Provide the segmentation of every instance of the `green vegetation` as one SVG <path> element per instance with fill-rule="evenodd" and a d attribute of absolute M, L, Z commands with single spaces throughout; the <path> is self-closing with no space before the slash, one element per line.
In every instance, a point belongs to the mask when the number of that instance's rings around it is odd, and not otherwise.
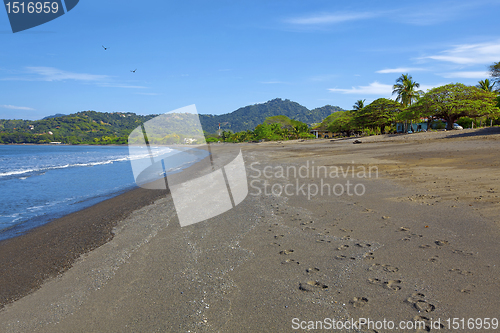
<path fill-rule="evenodd" d="M 397 94 L 396 101 L 401 103 L 405 107 L 411 106 L 412 102 L 418 100 L 419 98 L 424 92 L 420 90 L 415 90 L 420 87 L 420 84 L 412 80 L 412 76 L 408 74 L 403 74 L 396 80 L 396 84 L 393 85 L 393 90 L 392 94 Z"/>
<path fill-rule="evenodd" d="M 354 116 L 354 122 L 358 128 L 368 128 L 373 130 L 379 128 L 381 133 L 385 133 L 385 127 L 389 126 L 398 119 L 396 118 L 403 108 L 401 104 L 392 100 L 384 98 L 379 98 L 365 107 L 357 111 Z"/>
<path fill-rule="evenodd" d="M 408 74 L 402 74 L 397 80 L 393 88 L 393 94 L 397 94 L 396 101 L 383 98 L 378 99 L 367 105 L 361 100 L 356 101 L 352 111 L 336 112 L 327 117 L 315 128 L 321 131 L 325 131 L 350 136 L 354 133 L 367 135 L 389 133 L 395 133 L 397 123 L 418 122 L 422 118 L 428 118 L 428 128 L 445 129 L 452 129 L 455 122 L 466 128 L 482 126 L 484 124 L 500 124 L 500 95 L 493 91 L 493 85 L 488 79 L 479 82 L 477 86 L 468 86 L 458 83 L 446 85 L 432 89 L 425 93 L 417 89 L 420 85 Z"/>
<path fill-rule="evenodd" d="M 172 114 L 143 116 L 132 113 L 105 113 L 93 111 L 85 111 L 68 115 L 59 114 L 35 121 L 21 120 L 0 120 L 0 143 L 32 143 L 41 144 L 53 142 L 60 142 L 66 144 L 127 144 L 129 136 L 133 130 L 150 119 L 155 118 L 154 123 L 148 123 L 148 140 L 153 144 L 169 144 L 182 143 L 186 139 L 195 139 L 200 143 L 204 134 L 208 142 L 220 141 L 216 134 L 220 121 L 224 134 L 223 141 L 239 142 L 257 140 L 283 140 L 308 136 L 308 123 L 319 122 L 324 118 L 332 113 L 343 109 L 329 105 L 311 110 L 288 100 L 275 99 L 266 103 L 254 105 L 239 109 L 229 114 L 216 116 L 206 115 L 200 115 L 199 120 L 205 133 L 198 133 L 194 129 L 199 128 L 197 120 L 189 114 Z"/>
<path fill-rule="evenodd" d="M 455 83 L 442 86 L 429 90 L 416 104 L 411 107 L 412 113 L 422 117 L 428 117 L 432 116 L 447 120 L 447 130 L 453 129 L 453 123 L 457 121 L 460 117 L 466 117 L 475 118 L 487 116 L 500 116 L 500 111 L 496 106 L 496 94 L 473 86 L 467 86 L 460 83 Z"/>
<path fill-rule="evenodd" d="M 314 135 L 310 134 L 308 125 L 302 122 L 294 120 L 282 115 L 265 118 L 267 119 L 261 124 L 257 125 L 253 131 L 249 130 L 234 133 L 230 131 L 222 131 L 220 139 L 213 136 L 206 139 L 207 142 L 215 142 L 219 141 L 224 142 L 236 142 L 259 141 L 270 141 L 314 138 Z"/>
<path fill-rule="evenodd" d="M 264 122 L 266 118 L 274 116 L 282 115 L 295 120 L 303 122 L 307 124 L 318 123 L 333 112 L 342 111 L 341 107 L 327 105 L 323 107 L 310 110 L 299 104 L 287 99 L 283 100 L 278 98 L 265 103 L 252 105 L 241 108 L 229 114 L 217 115 L 200 115 L 200 122 L 204 130 L 208 133 L 217 133 L 219 124 L 222 130 L 236 132 L 251 130 Z"/>
<path fill-rule="evenodd" d="M 69 144 L 126 144 L 128 136 L 132 130 L 141 124 L 155 116 L 156 115 L 141 116 L 130 113 L 103 113 L 92 111 L 84 111 L 72 115 L 57 117 L 48 117 L 38 121 L 18 120 L 0 120 L 0 143 L 40 143 L 59 142 Z"/>

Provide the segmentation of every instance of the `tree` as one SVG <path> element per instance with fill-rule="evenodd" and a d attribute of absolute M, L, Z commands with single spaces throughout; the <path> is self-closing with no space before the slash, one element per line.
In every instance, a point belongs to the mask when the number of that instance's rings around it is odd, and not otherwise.
<path fill-rule="evenodd" d="M 406 106 L 411 106 L 412 102 L 417 100 L 423 94 L 423 90 L 417 90 L 420 86 L 420 84 L 412 80 L 412 76 L 408 74 L 403 74 L 396 80 L 396 84 L 393 85 L 393 90 L 392 94 L 397 94 L 396 101 L 400 102 L 403 106 L 408 107 Z"/>
<path fill-rule="evenodd" d="M 486 91 L 492 92 L 493 90 L 494 85 L 495 87 L 496 82 L 490 82 L 489 78 L 484 80 L 480 80 L 476 86 L 476 87 Z"/>
<path fill-rule="evenodd" d="M 493 77 L 495 82 L 499 84 L 499 87 L 500 85 L 500 61 L 492 64 L 489 68 L 491 77 Z M 500 91 L 500 87 L 497 90 L 498 91 Z"/>
<path fill-rule="evenodd" d="M 385 127 L 389 125 L 397 119 L 397 114 L 403 110 L 403 108 L 400 103 L 389 99 L 383 98 L 379 98 L 355 113 L 354 122 L 361 127 L 376 128 L 380 128 L 381 133 L 384 133 Z"/>
<path fill-rule="evenodd" d="M 459 83 L 454 83 L 430 89 L 417 103 L 414 107 L 422 116 L 427 116 L 431 115 L 445 119 L 447 122 L 447 129 L 453 129 L 453 124 L 458 118 L 466 116 L 473 118 L 489 115 L 496 115 L 500 114 L 500 110 L 496 106 L 496 94 L 492 92 L 486 91 L 473 86 L 469 86 Z"/>
<path fill-rule="evenodd" d="M 365 99 L 361 100 L 357 100 L 353 106 L 353 110 L 359 110 L 363 108 L 364 106 L 364 102 L 367 100 Z"/>
<path fill-rule="evenodd" d="M 354 111 L 339 111 L 329 116 L 330 119 L 327 118 L 326 126 L 327 130 L 333 133 L 344 133 L 348 136 L 351 136 L 352 132 L 356 129 L 356 125 L 353 121 L 354 117 Z"/>

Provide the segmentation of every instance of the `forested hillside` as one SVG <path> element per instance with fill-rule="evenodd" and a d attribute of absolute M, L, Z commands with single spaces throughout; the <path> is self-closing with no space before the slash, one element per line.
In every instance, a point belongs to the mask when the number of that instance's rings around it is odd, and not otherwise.
<path fill-rule="evenodd" d="M 287 99 L 283 100 L 278 98 L 261 104 L 255 104 L 240 108 L 232 113 L 220 115 L 200 115 L 200 121 L 204 130 L 208 133 L 216 133 L 220 122 L 221 130 L 230 130 L 233 132 L 238 132 L 248 130 L 252 130 L 258 125 L 264 122 L 267 117 L 282 115 L 295 120 L 309 124 L 321 122 L 325 118 L 333 112 L 338 111 L 342 111 L 341 107 L 328 105 L 323 107 L 310 110 L 303 106 Z"/>
<path fill-rule="evenodd" d="M 91 111 L 84 111 L 72 114 L 48 116 L 41 120 L 12 120 L 0 119 L 0 143 L 42 143 L 59 142 L 71 144 L 126 144 L 130 133 L 138 126 L 159 115 L 149 115 L 145 116 L 120 112 L 110 113 Z M 246 106 L 228 114 L 218 115 L 200 115 L 200 121 L 204 132 L 208 134 L 216 133 L 220 122 L 222 130 L 237 132 L 252 130 L 258 125 L 263 123 L 266 118 L 281 115 L 308 124 L 320 122 L 333 112 L 343 110 L 338 107 L 328 106 L 310 110 L 299 104 L 289 100 L 275 99 L 265 103 Z M 174 135 L 170 132 L 165 134 Z"/>

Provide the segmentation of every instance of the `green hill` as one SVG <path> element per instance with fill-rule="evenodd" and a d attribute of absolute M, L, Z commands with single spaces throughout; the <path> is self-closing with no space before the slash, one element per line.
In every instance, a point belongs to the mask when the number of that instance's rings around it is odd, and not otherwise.
<path fill-rule="evenodd" d="M 218 129 L 219 122 L 222 130 L 230 130 L 234 132 L 238 132 L 248 130 L 252 130 L 258 125 L 264 122 L 267 117 L 282 115 L 287 116 L 288 118 L 300 121 L 309 124 L 321 122 L 325 118 L 333 112 L 342 111 L 341 107 L 328 105 L 323 107 L 310 110 L 299 104 L 288 99 L 284 100 L 277 98 L 261 104 L 257 104 L 246 106 L 227 114 L 219 115 L 200 115 L 200 121 L 204 130 L 208 133 L 215 133 Z"/>
<path fill-rule="evenodd" d="M 111 113 L 91 111 L 83 111 L 74 114 L 49 116 L 37 121 L 0 119 L 0 143 L 41 143 L 58 142 L 76 144 L 126 144 L 129 134 L 139 125 L 159 115 L 149 115 L 145 116 L 119 112 Z M 220 122 L 222 130 L 229 130 L 236 132 L 252 130 L 258 125 L 263 123 L 267 117 L 282 115 L 295 120 L 310 124 L 320 122 L 333 112 L 342 110 L 341 108 L 327 105 L 313 110 L 309 110 L 303 106 L 290 100 L 275 99 L 264 103 L 247 106 L 230 113 L 221 115 L 200 115 L 200 120 L 203 130 L 207 133 L 216 133 Z M 189 123 L 187 118 L 181 118 L 186 115 L 179 115 L 176 119 L 177 128 L 182 128 Z"/>

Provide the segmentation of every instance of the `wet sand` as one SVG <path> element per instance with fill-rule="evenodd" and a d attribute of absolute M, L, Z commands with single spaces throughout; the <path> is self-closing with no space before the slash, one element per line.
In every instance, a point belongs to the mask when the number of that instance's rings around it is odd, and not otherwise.
<path fill-rule="evenodd" d="M 64 273 L 46 280 L 38 290 L 4 307 L 0 312 L 1 332 L 248 332 L 294 332 L 294 322 L 369 318 L 374 321 L 405 321 L 424 320 L 429 330 L 438 318 L 444 326 L 439 331 L 466 331 L 461 329 L 448 329 L 446 318 L 498 318 L 500 287 L 499 275 L 500 251 L 497 244 L 500 236 L 500 155 L 500 132 L 496 129 L 473 130 L 362 138 L 362 144 L 353 145 L 351 140 L 326 140 L 238 145 L 243 151 L 250 185 L 248 197 L 234 209 L 204 222 L 180 228 L 171 199 L 168 195 L 156 198 L 154 204 L 143 206 L 113 224 L 113 238 L 81 256 Z M 378 176 L 362 177 L 358 173 L 311 175 L 281 177 L 280 168 L 298 169 L 306 165 L 313 167 L 323 166 L 345 170 L 349 167 L 377 167 Z M 335 194 L 326 192 L 325 182 L 339 191 L 347 182 L 365 191 L 362 195 Z M 263 190 L 266 179 L 268 189 L 280 190 L 289 184 L 289 195 L 257 195 L 258 189 Z M 296 189 L 302 185 L 312 190 L 323 187 L 325 193 L 308 196 Z M 385 332 L 389 330 L 364 327 L 357 332 Z M 80 231 L 69 231 L 77 240 Z M 263 173 L 265 167 L 274 172 Z"/>

